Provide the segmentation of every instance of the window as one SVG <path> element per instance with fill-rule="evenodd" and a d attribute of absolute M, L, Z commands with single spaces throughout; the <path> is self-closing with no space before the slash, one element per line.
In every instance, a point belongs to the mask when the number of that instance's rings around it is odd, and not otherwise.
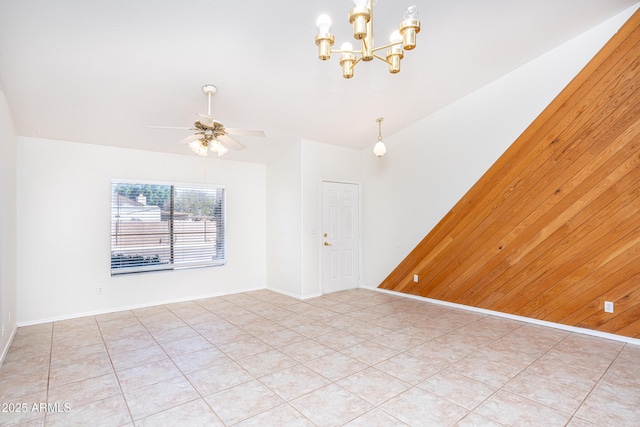
<path fill-rule="evenodd" d="M 111 275 L 152 271 L 222 265 L 225 263 L 225 188 L 220 186 L 153 184 L 125 181 L 112 181 L 111 188 Z"/>

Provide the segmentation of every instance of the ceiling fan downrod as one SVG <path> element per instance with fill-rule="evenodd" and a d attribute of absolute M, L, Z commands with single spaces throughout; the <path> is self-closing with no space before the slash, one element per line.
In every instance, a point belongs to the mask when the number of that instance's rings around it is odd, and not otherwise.
<path fill-rule="evenodd" d="M 207 114 L 210 118 L 211 114 L 211 98 L 217 91 L 217 87 L 213 85 L 204 85 L 202 88 L 203 92 L 207 95 L 208 95 L 208 110 Z"/>

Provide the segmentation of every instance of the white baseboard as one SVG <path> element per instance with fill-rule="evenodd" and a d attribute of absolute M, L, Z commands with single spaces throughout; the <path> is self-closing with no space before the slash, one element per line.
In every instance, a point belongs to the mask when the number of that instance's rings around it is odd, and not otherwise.
<path fill-rule="evenodd" d="M 303 300 L 305 300 L 319 297 L 323 295 L 322 293 L 314 293 L 316 294 L 304 295 L 300 298 Z"/>
<path fill-rule="evenodd" d="M 495 316 L 558 329 L 627 343 L 640 346 L 640 339 L 634 338 L 577 327 L 515 315 L 454 303 L 373 287 L 361 286 L 360 288 L 435 304 Z M 84 317 L 162 305 L 187 301 L 192 301 L 265 289 L 301 300 L 305 300 L 322 296 L 320 293 L 300 297 L 284 291 L 267 287 L 259 287 L 230 292 L 221 292 L 193 297 L 173 299 L 146 304 L 139 304 L 114 308 L 54 317 L 27 322 L 19 322 L 13 329 L 7 345 L 2 351 L 0 358 L 0 367 L 4 360 L 18 327 L 27 326 Z"/>
<path fill-rule="evenodd" d="M 0 367 L 1 367 L 8 352 L 11 346 L 13 340 L 17 331 L 18 325 L 14 325 L 12 329 L 11 333 L 7 342 L 5 348 L 3 348 L 1 353 L 0 356 Z"/>
<path fill-rule="evenodd" d="M 302 295 L 296 294 L 279 289 L 270 287 L 267 286 L 266 290 L 267 289 L 274 292 L 300 300 L 304 300 L 317 297 L 322 295 L 323 294 L 319 293 L 308 295 Z"/>
<path fill-rule="evenodd" d="M 83 317 L 112 313 L 122 311 L 144 308 L 168 304 L 190 301 L 195 301 L 203 299 L 248 292 L 265 289 L 264 287 L 258 287 L 256 288 L 249 288 L 236 291 L 222 292 L 189 297 L 166 300 L 149 303 L 138 304 L 126 306 L 115 307 L 110 309 L 100 310 L 78 313 L 35 320 L 35 321 L 21 322 L 16 326 L 28 326 L 58 321 L 67 320 Z"/>
<path fill-rule="evenodd" d="M 383 293 L 394 295 L 431 303 L 465 310 L 524 322 L 582 334 L 618 341 L 640 346 L 640 339 L 633 338 L 615 334 L 602 332 L 584 328 L 577 327 L 546 321 L 511 314 L 454 303 L 434 299 L 373 287 L 362 286 L 361 288 L 376 291 Z"/>
<path fill-rule="evenodd" d="M 275 292 L 282 295 L 288 296 L 293 298 L 300 299 L 300 296 L 290 292 L 285 291 L 280 289 L 274 288 L 267 286 L 266 289 L 270 291 Z"/>

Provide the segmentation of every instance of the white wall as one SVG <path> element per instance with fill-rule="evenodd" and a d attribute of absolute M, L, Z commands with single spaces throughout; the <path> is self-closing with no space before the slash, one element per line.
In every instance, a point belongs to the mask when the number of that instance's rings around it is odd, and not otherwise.
<path fill-rule="evenodd" d="M 302 180 L 301 157 L 301 145 L 297 143 L 291 146 L 268 165 L 267 170 L 267 264 L 267 288 L 295 297 L 300 297 L 302 290 L 302 244 L 301 240 L 302 220 Z"/>
<path fill-rule="evenodd" d="M 326 180 L 360 183 L 361 176 L 360 169 L 361 151 L 306 140 L 302 140 L 291 147 L 268 165 L 267 172 L 268 258 L 268 288 L 299 298 L 308 298 L 321 295 L 320 277 L 321 219 L 321 181 Z"/>
<path fill-rule="evenodd" d="M 363 179 L 365 184 L 363 193 L 364 243 L 364 287 L 377 287 L 384 279 L 473 185 L 624 23 L 636 8 L 619 15 L 462 99 L 385 139 L 388 151 L 385 157 L 363 156 Z"/>
<path fill-rule="evenodd" d="M 322 197 L 321 184 L 322 180 L 361 184 L 361 163 L 362 151 L 305 140 L 302 140 L 302 187 L 303 201 L 302 242 L 303 252 L 302 299 L 322 295 L 320 265 L 321 261 L 322 235 Z"/>
<path fill-rule="evenodd" d="M 11 338 L 15 332 L 17 323 L 17 301 L 16 297 L 17 285 L 16 252 L 17 244 L 16 221 L 16 143 L 16 135 L 11 114 L 3 91 L 0 86 L 0 237 L 0 327 L 2 331 L 0 338 L 0 365 L 9 347 Z"/>
<path fill-rule="evenodd" d="M 34 323 L 46 320 L 194 298 L 266 287 L 266 167 L 261 165 L 201 158 L 193 155 L 176 155 L 68 142 L 18 137 L 18 221 L 18 320 L 20 324 Z M 162 181 L 221 184 L 227 187 L 227 265 L 219 267 L 110 277 L 110 184 L 112 177 Z M 97 288 L 103 286 L 103 295 L 98 295 Z"/>

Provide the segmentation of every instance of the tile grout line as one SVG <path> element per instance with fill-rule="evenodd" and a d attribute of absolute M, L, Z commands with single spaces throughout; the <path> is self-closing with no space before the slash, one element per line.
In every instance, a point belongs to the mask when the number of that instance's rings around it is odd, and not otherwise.
<path fill-rule="evenodd" d="M 207 403 L 199 391 L 186 375 L 179 367 L 163 346 L 149 330 L 145 324 L 132 309 L 131 311 L 133 315 L 157 345 L 163 352 L 171 362 L 175 368 L 179 371 L 183 379 L 188 382 L 193 389 L 204 402 Z M 136 420 L 130 411 L 130 415 L 133 423 L 140 420 L 159 413 L 170 410 L 176 407 L 198 400 L 197 398 L 186 402 L 184 402 L 178 405 L 163 409 L 164 410 L 146 416 Z M 123 396 L 128 408 L 129 407 L 129 403 L 120 384 L 120 380 L 116 373 L 116 377 L 120 386 L 123 391 Z M 161 305 L 161 306 L 179 318 L 173 311 L 168 308 L 166 304 Z M 139 388 L 142 388 L 160 383 L 168 380 L 164 380 L 156 383 L 149 384 Z M 216 417 L 220 418 L 216 412 L 211 408 Z M 169 380 L 173 379 L 179 377 L 174 377 Z M 195 332 L 199 334 L 197 330 Z"/>
<path fill-rule="evenodd" d="M 599 377 L 597 381 L 595 381 L 593 385 L 570 417 L 569 422 L 570 422 L 575 418 L 581 420 L 583 419 L 577 416 L 578 412 L 597 387 L 600 382 L 604 377 L 611 367 L 615 361 L 620 355 L 624 349 L 628 344 L 626 342 L 616 354 L 607 367 Z"/>
<path fill-rule="evenodd" d="M 102 342 L 109 358 L 110 363 L 113 370 L 113 374 L 118 384 L 119 389 L 126 406 L 131 422 L 134 423 L 134 419 L 130 407 L 119 379 L 113 361 L 111 353 L 108 348 L 104 336 L 100 323 L 95 315 L 94 317 Z"/>
<path fill-rule="evenodd" d="M 52 322 L 51 331 L 51 339 L 49 356 L 47 382 L 45 397 L 45 401 L 48 405 L 49 401 L 49 392 L 51 376 L 51 367 L 53 355 L 54 334 L 55 330 L 55 322 Z M 43 426 L 47 424 L 48 413 L 45 411 L 44 417 L 42 418 Z"/>
<path fill-rule="evenodd" d="M 285 399 L 274 390 L 262 381 L 261 381 L 260 377 L 255 376 L 249 372 L 242 366 L 236 362 L 236 360 L 221 349 L 218 348 L 215 344 L 204 337 L 209 342 L 220 351 L 241 367 L 245 372 L 253 378 L 253 379 L 240 384 L 245 384 L 252 381 L 257 381 L 264 387 L 270 391 L 275 395 L 282 399 L 282 403 L 275 407 L 286 405 L 313 424 L 305 415 L 301 413 L 289 403 L 290 401 Z M 271 409 L 266 409 L 256 414 L 253 414 L 230 425 L 235 425 L 273 409 L 272 407 Z M 253 337 L 268 345 L 272 349 L 283 353 L 278 349 L 265 342 L 258 337 L 249 332 L 248 333 Z M 233 326 L 244 330 L 241 325 L 237 325 L 226 319 L 222 319 L 232 324 Z M 265 320 L 270 320 L 259 314 L 249 310 L 253 313 L 261 317 Z M 297 364 L 292 366 L 302 365 L 302 363 L 294 359 Z M 222 423 L 226 426 L 228 425 L 218 416 Z M 219 392 L 233 388 L 232 386 L 223 390 L 219 390 Z M 216 313 L 205 307 L 210 312 L 215 315 Z M 229 301 L 238 307 L 244 308 L 230 301 Z M 211 407 L 206 400 L 205 401 L 209 407 Z M 284 327 L 285 329 L 289 330 L 288 328 Z M 211 408 L 216 414 L 215 410 Z M 211 394 L 212 395 L 218 392 Z M 260 354 L 265 352 L 261 352 Z"/>

